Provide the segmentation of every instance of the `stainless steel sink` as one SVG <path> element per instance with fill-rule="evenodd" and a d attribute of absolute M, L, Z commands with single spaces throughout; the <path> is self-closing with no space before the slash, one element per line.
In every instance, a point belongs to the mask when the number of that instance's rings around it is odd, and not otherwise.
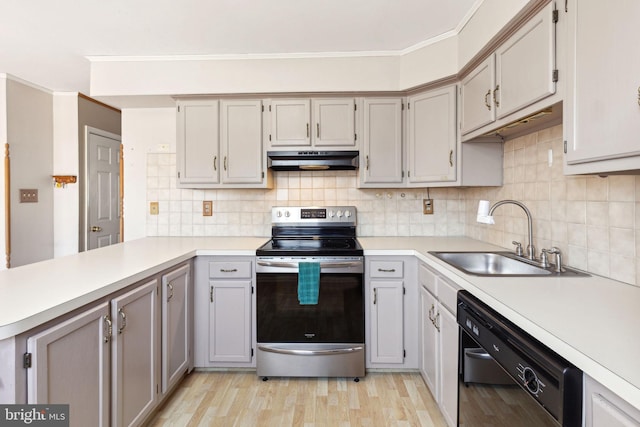
<path fill-rule="evenodd" d="M 588 274 L 564 267 L 562 272 L 557 272 L 552 268 L 544 268 L 534 262 L 509 252 L 428 252 L 431 254 L 444 261 L 454 267 L 468 274 L 482 276 L 562 276 L 566 275 L 577 276 L 588 276 Z"/>

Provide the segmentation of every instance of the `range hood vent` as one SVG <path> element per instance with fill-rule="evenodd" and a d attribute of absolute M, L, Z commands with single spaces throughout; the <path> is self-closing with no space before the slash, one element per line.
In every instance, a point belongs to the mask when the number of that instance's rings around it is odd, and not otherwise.
<path fill-rule="evenodd" d="M 312 171 L 323 170 L 354 170 L 358 168 L 359 162 L 359 151 L 267 151 L 268 161 L 268 167 L 275 171 L 291 171 L 308 170 Z"/>

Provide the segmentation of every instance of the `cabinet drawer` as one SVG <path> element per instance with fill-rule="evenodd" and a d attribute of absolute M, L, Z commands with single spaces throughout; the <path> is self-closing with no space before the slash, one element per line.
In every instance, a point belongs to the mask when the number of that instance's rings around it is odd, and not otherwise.
<path fill-rule="evenodd" d="M 370 264 L 370 271 L 369 273 L 370 277 L 383 277 L 390 278 L 388 277 L 403 278 L 403 261 L 372 261 Z"/>
<path fill-rule="evenodd" d="M 434 295 L 437 295 L 436 284 L 436 275 L 431 271 L 428 268 L 425 264 L 419 263 L 418 278 L 420 286 L 425 288 Z"/>
<path fill-rule="evenodd" d="M 252 278 L 252 266 L 250 261 L 229 261 L 227 262 L 209 262 L 209 278 Z"/>

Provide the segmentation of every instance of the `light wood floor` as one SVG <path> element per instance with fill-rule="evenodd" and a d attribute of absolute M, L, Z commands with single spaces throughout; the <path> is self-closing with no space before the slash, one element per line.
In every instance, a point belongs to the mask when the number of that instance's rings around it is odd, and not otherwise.
<path fill-rule="evenodd" d="M 253 372 L 194 372 L 186 377 L 175 393 L 150 422 L 148 426 L 272 426 L 276 427 L 293 426 L 412 426 L 445 427 L 445 423 L 429 391 L 418 373 L 369 373 L 357 383 L 352 379 L 338 378 L 315 378 L 311 379 L 289 378 L 272 378 L 265 382 Z"/>

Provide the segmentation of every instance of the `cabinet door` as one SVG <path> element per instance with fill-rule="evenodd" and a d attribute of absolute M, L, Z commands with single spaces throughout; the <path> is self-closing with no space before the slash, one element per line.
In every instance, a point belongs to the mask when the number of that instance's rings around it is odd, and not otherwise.
<path fill-rule="evenodd" d="M 640 168 L 640 147 L 638 135 L 640 135 L 640 57 L 637 53 L 637 41 L 640 37 L 640 29 L 637 18 L 640 14 L 640 2 L 633 0 L 622 0 L 612 5 L 606 2 L 590 1 L 572 2 L 569 6 L 569 17 L 568 46 L 572 47 L 569 53 L 567 62 L 570 82 L 567 86 L 567 95 L 564 102 L 564 129 L 567 142 L 566 162 L 570 165 L 592 162 L 580 169 L 578 173 L 603 172 Z M 620 159 L 616 162 L 597 162 Z"/>
<path fill-rule="evenodd" d="M 455 86 L 452 86 L 432 91 L 409 98 L 409 168 L 408 177 L 409 183 L 423 183 L 445 181 L 456 181 L 456 115 Z"/>
<path fill-rule="evenodd" d="M 191 314 L 189 310 L 190 306 L 189 301 L 191 297 L 190 284 L 190 268 L 188 264 L 162 276 L 162 392 L 166 393 L 175 383 L 179 381 L 188 369 L 189 361 L 189 354 L 191 346 L 189 340 L 190 336 L 189 321 Z"/>
<path fill-rule="evenodd" d="M 221 144 L 222 166 L 223 171 L 222 180 L 224 184 L 231 183 L 235 184 L 248 183 L 261 183 L 263 179 L 262 134 L 262 100 L 249 100 L 245 101 L 221 101 Z"/>
<path fill-rule="evenodd" d="M 640 419 L 633 419 L 629 414 L 624 412 L 610 402 L 600 394 L 595 393 L 591 396 L 592 404 L 592 412 L 585 422 L 586 425 L 590 427 L 640 427 Z"/>
<path fill-rule="evenodd" d="M 373 280 L 371 284 L 371 318 L 370 357 L 372 363 L 387 363 L 402 364 L 404 360 L 404 329 L 403 325 L 404 307 L 404 290 L 402 281 L 383 281 Z"/>
<path fill-rule="evenodd" d="M 355 147 L 356 143 L 355 128 L 355 100 L 352 98 L 340 98 L 338 99 L 317 99 L 313 101 L 314 127 L 312 131 L 313 137 L 313 145 L 317 147 Z"/>
<path fill-rule="evenodd" d="M 250 280 L 232 280 L 228 281 L 210 281 L 209 341 L 209 361 L 214 362 L 251 362 L 251 321 L 251 298 L 252 288 Z"/>
<path fill-rule="evenodd" d="M 439 330 L 439 346 L 440 350 L 439 363 L 439 370 L 440 374 L 439 379 L 439 405 L 442 413 L 449 426 L 453 427 L 457 425 L 458 403 L 458 362 L 459 330 L 456 317 L 441 305 L 439 305 L 436 323 Z"/>
<path fill-rule="evenodd" d="M 494 96 L 497 118 L 502 118 L 537 101 L 555 93 L 555 83 L 552 72 L 555 68 L 555 24 L 553 18 L 554 3 L 550 2 L 543 10 L 530 20 L 515 34 L 496 51 L 496 83 Z"/>
<path fill-rule="evenodd" d="M 208 100 L 206 101 L 194 101 L 182 102 L 178 104 L 177 138 L 177 167 L 179 183 L 186 184 L 219 183 L 219 133 L 218 100 Z"/>
<path fill-rule="evenodd" d="M 311 146 L 311 126 L 310 119 L 311 115 L 310 104 L 310 100 L 306 99 L 279 99 L 271 101 L 270 109 L 271 115 L 271 123 L 270 144 L 275 147 L 282 146 Z"/>
<path fill-rule="evenodd" d="M 109 407 L 110 338 L 109 303 L 104 303 L 27 339 L 27 350 L 32 356 L 32 367 L 27 370 L 27 404 L 69 404 L 70 417 L 75 425 L 92 426 L 109 426 Z"/>
<path fill-rule="evenodd" d="M 401 183 L 403 179 L 402 125 L 402 100 L 392 98 L 368 99 L 364 99 L 364 140 L 363 144 L 364 152 L 364 164 L 363 183 L 368 184 L 391 183 Z"/>
<path fill-rule="evenodd" d="M 493 99 L 493 91 L 495 87 L 495 58 L 492 54 L 461 81 L 461 131 L 463 135 L 495 121 L 496 115 Z"/>
<path fill-rule="evenodd" d="M 438 374 L 438 369 L 439 343 L 437 331 L 434 322 L 435 316 L 437 312 L 437 303 L 435 297 L 429 292 L 425 288 L 421 287 L 421 320 L 420 324 L 421 344 L 421 348 L 420 371 L 425 382 L 429 388 L 436 401 L 439 401 Z"/>
<path fill-rule="evenodd" d="M 158 282 L 154 279 L 117 298 L 112 300 L 113 337 L 112 348 L 112 424 L 120 426 L 138 425 L 150 412 L 156 403 L 158 359 L 158 313 L 157 294 Z"/>

